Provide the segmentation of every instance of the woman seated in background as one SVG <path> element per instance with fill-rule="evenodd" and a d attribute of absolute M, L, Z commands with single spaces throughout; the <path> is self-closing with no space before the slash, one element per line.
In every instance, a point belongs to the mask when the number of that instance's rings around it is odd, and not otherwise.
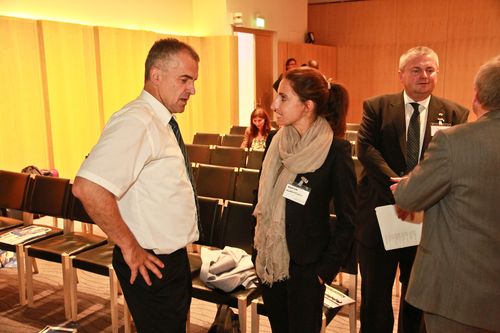
<path fill-rule="evenodd" d="M 354 232 L 354 217 L 356 209 L 356 181 L 350 143 L 344 139 L 348 101 L 347 91 L 341 85 L 328 82 L 318 70 L 306 67 L 289 70 L 279 85 L 278 94 L 271 107 L 276 114 L 277 123 L 280 127 L 268 145 L 262 167 L 258 192 L 258 201 L 254 213 L 257 221 L 254 242 L 256 253 L 255 265 L 257 274 L 263 284 L 263 298 L 273 333 L 319 333 L 321 329 L 323 302 L 326 284 L 330 284 L 339 271 L 352 245 Z M 330 202 L 332 198 L 338 221 L 334 222 L 330 219 Z"/>
<path fill-rule="evenodd" d="M 265 109 L 259 106 L 257 106 L 255 110 L 251 114 L 251 124 L 246 130 L 244 134 L 244 139 L 241 145 L 241 148 L 251 148 L 255 150 L 265 150 L 265 143 L 268 135 L 271 130 L 271 126 L 269 117 Z"/>

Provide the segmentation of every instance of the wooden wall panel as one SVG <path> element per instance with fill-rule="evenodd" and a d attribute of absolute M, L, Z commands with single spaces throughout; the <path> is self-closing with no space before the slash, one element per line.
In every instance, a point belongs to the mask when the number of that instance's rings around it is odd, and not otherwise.
<path fill-rule="evenodd" d="M 34 164 L 43 167 L 50 167 L 49 151 L 47 132 L 48 119 L 46 119 L 46 102 L 40 54 L 40 48 L 37 25 L 36 21 L 4 17 L 0 17 L 0 39 L 1 43 L 0 54 L 0 89 L 1 93 L 0 104 L 0 169 L 15 171 L 19 171 L 26 166 Z"/>
<path fill-rule="evenodd" d="M 478 0 L 473 2 L 466 0 L 426 0 L 420 1 L 372 0 L 366 1 L 319 4 L 309 5 L 308 20 L 308 30 L 315 33 L 316 43 L 337 46 L 338 50 L 337 68 L 339 81 L 345 84 L 351 96 L 351 106 L 348 121 L 355 122 L 362 120 L 362 101 L 369 97 L 381 94 L 396 92 L 402 89 L 397 75 L 399 55 L 411 47 L 419 45 L 426 45 L 434 49 L 440 57 L 440 72 L 435 94 L 458 102 L 469 108 L 472 95 L 472 79 L 479 65 L 500 52 L 500 26 L 498 22 L 500 7 L 500 0 Z"/>
<path fill-rule="evenodd" d="M 329 78 L 337 78 L 337 48 L 330 46 L 311 44 L 284 42 L 280 42 L 278 45 L 278 68 L 284 68 L 284 64 L 288 58 L 292 57 L 296 59 L 299 66 L 306 63 L 308 61 L 313 59 L 318 61 L 320 71 Z"/>

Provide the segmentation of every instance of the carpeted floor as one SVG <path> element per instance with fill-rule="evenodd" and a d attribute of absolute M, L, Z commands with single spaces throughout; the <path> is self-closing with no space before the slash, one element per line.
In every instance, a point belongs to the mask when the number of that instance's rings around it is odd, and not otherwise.
<path fill-rule="evenodd" d="M 69 323 L 65 321 L 64 314 L 62 280 L 62 274 L 60 264 L 37 260 L 40 273 L 34 276 L 35 303 L 33 308 L 19 305 L 18 295 L 17 272 L 16 268 L 0 268 L 0 333 L 18 333 L 38 332 L 47 325 L 76 326 L 79 333 L 111 332 L 111 325 L 109 301 L 109 287 L 108 278 L 79 270 L 78 299 L 79 314 L 77 323 Z M 216 305 L 193 299 L 191 309 L 191 333 L 206 333 L 216 313 Z M 347 316 L 341 314 L 336 316 L 327 328 L 327 333 L 349 333 L 349 322 Z M 267 318 L 260 316 L 260 332 L 271 332 Z M 250 309 L 248 311 L 248 332 L 250 332 Z M 120 320 L 122 324 L 123 316 L 122 307 L 120 307 Z M 394 306 L 397 310 L 397 297 L 393 297 Z M 119 332 L 124 332 L 123 325 Z M 359 320 L 357 326 L 359 330 Z"/>

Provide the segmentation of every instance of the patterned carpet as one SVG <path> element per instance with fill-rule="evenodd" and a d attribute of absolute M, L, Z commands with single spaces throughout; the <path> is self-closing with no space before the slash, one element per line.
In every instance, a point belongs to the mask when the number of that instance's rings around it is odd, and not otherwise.
<path fill-rule="evenodd" d="M 78 307 L 79 313 L 77 323 L 69 323 L 65 321 L 64 314 L 62 280 L 62 274 L 60 264 L 37 260 L 40 273 L 34 276 L 34 288 L 35 292 L 34 307 L 20 306 L 18 298 L 17 270 L 13 268 L 0 268 L 0 333 L 17 333 L 38 332 L 47 325 L 76 326 L 79 333 L 111 332 L 111 325 L 109 299 L 109 285 L 107 277 L 97 275 L 82 271 L 78 273 L 79 282 L 78 287 Z M 191 323 L 190 327 L 191 333 L 202 333 L 207 331 L 216 313 L 216 305 L 193 299 L 191 309 Z M 328 333 L 349 333 L 349 324 L 348 317 L 342 314 L 337 315 L 327 328 Z M 267 318 L 260 316 L 260 332 L 266 333 L 271 332 Z M 250 309 L 247 313 L 248 322 L 247 332 L 250 332 Z M 398 305 L 397 297 L 393 297 L 393 304 L 396 309 Z M 122 307 L 120 307 L 120 321 L 123 325 L 123 315 Z M 122 325 L 119 332 L 125 332 Z M 359 330 L 359 320 L 356 326 Z"/>

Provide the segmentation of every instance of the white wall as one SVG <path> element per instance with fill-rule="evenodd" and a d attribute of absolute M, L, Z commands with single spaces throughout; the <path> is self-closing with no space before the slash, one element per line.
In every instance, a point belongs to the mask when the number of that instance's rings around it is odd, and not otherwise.
<path fill-rule="evenodd" d="M 227 9 L 228 13 L 241 12 L 243 15 L 243 27 L 255 28 L 255 15 L 258 13 L 266 19 L 266 30 L 276 31 L 276 39 L 280 41 L 297 42 L 303 42 L 305 33 L 307 30 L 307 16 L 308 4 L 307 0 L 254 0 L 250 1 L 236 0 L 227 0 Z"/>

